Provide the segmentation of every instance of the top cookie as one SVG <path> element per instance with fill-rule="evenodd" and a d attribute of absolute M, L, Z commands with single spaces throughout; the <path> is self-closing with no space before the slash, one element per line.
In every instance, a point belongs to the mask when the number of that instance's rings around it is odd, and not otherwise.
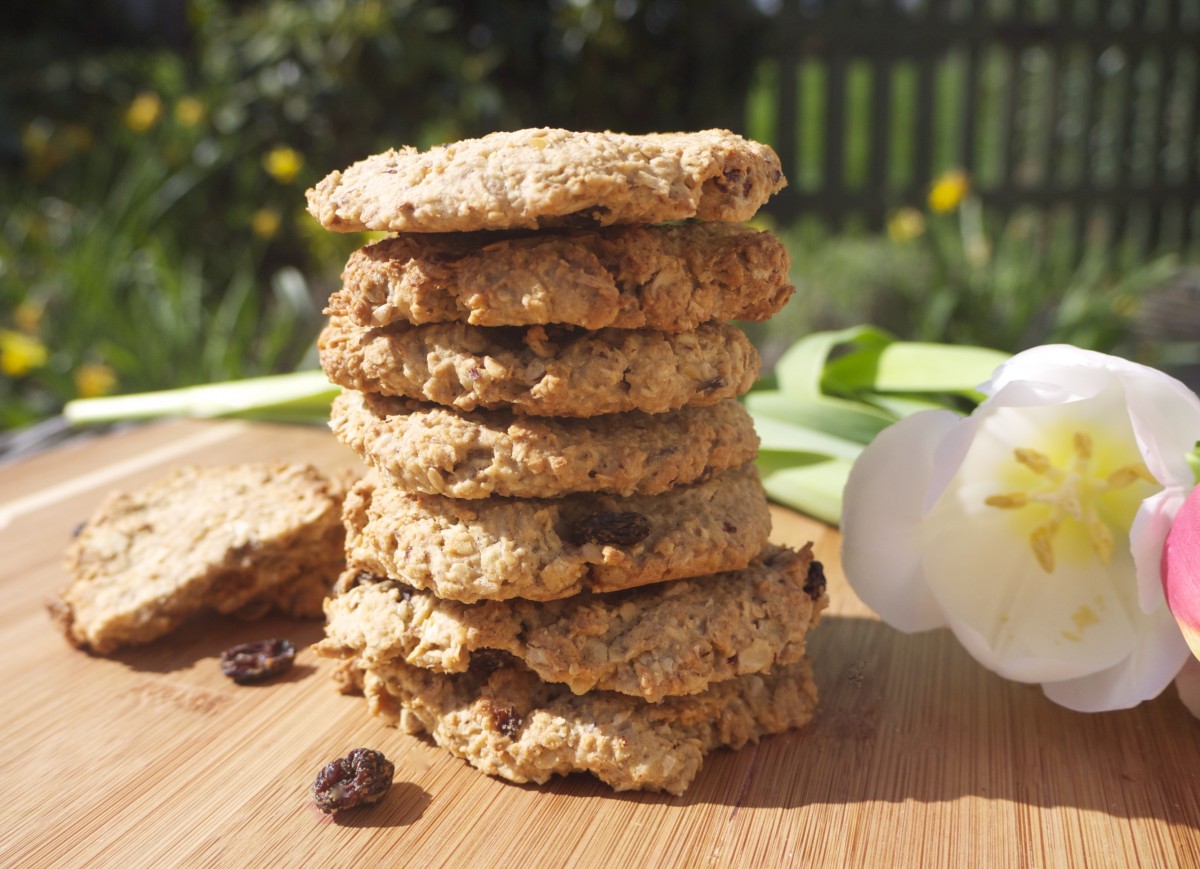
<path fill-rule="evenodd" d="M 640 135 L 541 128 L 496 133 L 419 152 L 411 146 L 371 156 L 340 172 L 336 170 L 307 192 L 308 210 L 323 226 L 334 231 L 451 232 L 496 229 L 651 223 L 690 219 L 744 222 L 754 215 L 769 197 L 786 185 L 777 154 L 769 147 L 724 130 Z"/>

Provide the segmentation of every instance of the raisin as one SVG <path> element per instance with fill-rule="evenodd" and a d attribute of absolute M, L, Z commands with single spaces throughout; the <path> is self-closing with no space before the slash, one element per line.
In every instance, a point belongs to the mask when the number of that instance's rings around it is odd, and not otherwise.
<path fill-rule="evenodd" d="M 345 757 L 332 761 L 320 770 L 312 787 L 315 802 L 322 812 L 329 814 L 379 801 L 391 786 L 394 774 L 394 764 L 380 752 L 365 748 L 356 748 Z"/>
<path fill-rule="evenodd" d="M 711 392 L 715 390 L 723 388 L 727 385 L 723 377 L 717 376 L 706 381 L 700 384 L 699 391 L 704 392 Z"/>
<path fill-rule="evenodd" d="M 731 168 L 724 171 L 721 176 L 717 176 L 711 179 L 713 185 L 720 192 L 724 194 L 728 194 L 732 192 L 735 187 L 742 184 L 743 180 L 743 174 L 741 170 L 736 168 Z"/>
<path fill-rule="evenodd" d="M 518 712 L 513 707 L 492 707 L 491 716 L 493 728 L 502 733 L 510 739 L 515 739 L 524 723 Z"/>
<path fill-rule="evenodd" d="M 611 209 L 605 206 L 597 205 L 568 214 L 560 216 L 541 217 L 537 218 L 538 229 L 551 228 L 587 228 L 603 222 L 605 217 L 610 213 Z"/>
<path fill-rule="evenodd" d="M 499 650 L 491 649 L 483 649 L 475 652 L 471 657 L 469 666 L 470 672 L 482 681 L 486 681 L 496 670 L 512 665 L 513 661 L 512 656 Z"/>
<path fill-rule="evenodd" d="M 804 588 L 805 593 L 813 600 L 817 600 L 824 594 L 826 586 L 826 579 L 821 561 L 812 560 L 808 568 Z"/>
<path fill-rule="evenodd" d="M 571 540 L 576 545 L 591 543 L 606 545 L 631 546 L 641 542 L 649 536 L 651 528 L 648 518 L 643 514 L 635 512 L 618 512 L 602 511 L 585 516 L 574 524 L 570 533 Z"/>
<path fill-rule="evenodd" d="M 266 680 L 287 671 L 294 663 L 295 649 L 292 643 L 285 639 L 268 639 L 238 645 L 224 651 L 220 658 L 221 672 L 239 684 L 247 684 Z"/>

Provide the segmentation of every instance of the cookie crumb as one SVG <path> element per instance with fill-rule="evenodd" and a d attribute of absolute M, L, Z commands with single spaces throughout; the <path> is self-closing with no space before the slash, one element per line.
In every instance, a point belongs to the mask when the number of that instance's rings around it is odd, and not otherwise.
<path fill-rule="evenodd" d="M 865 673 L 866 661 L 859 660 L 853 664 L 848 672 L 848 680 L 857 688 L 861 688 L 865 681 Z"/>

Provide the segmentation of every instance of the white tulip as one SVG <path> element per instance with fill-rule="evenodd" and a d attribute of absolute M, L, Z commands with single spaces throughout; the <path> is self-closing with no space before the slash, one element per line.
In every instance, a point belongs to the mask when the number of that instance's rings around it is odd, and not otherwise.
<path fill-rule="evenodd" d="M 1173 516 L 1196 481 L 1186 458 L 1200 438 L 1200 399 L 1178 381 L 1154 369 L 1104 354 L 1053 344 L 1025 351 L 1004 362 L 980 389 L 987 399 L 967 418 L 943 410 L 918 413 L 881 432 L 856 462 L 844 491 L 843 563 L 852 588 L 884 621 L 906 632 L 948 626 L 975 659 L 1006 678 L 1041 684 L 1051 700 L 1082 712 L 1126 708 L 1159 694 L 1180 670 L 1189 650 L 1166 602 L 1158 570 L 1163 544 Z"/>

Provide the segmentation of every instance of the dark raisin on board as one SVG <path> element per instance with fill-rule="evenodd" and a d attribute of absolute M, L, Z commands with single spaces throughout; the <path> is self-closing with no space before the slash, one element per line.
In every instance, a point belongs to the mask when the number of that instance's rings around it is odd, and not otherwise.
<path fill-rule="evenodd" d="M 292 643 L 285 639 L 274 638 L 241 644 L 228 649 L 221 654 L 220 663 L 221 672 L 239 684 L 245 684 L 263 681 L 286 672 L 293 664 L 295 656 L 295 648 Z"/>
<path fill-rule="evenodd" d="M 575 523 L 570 532 L 572 542 L 577 545 L 592 543 L 603 545 L 632 546 L 645 540 L 651 532 L 651 526 L 648 518 L 643 514 L 635 512 L 600 511 L 583 517 Z"/>
<path fill-rule="evenodd" d="M 394 774 L 394 764 L 380 752 L 365 748 L 356 748 L 345 757 L 332 761 L 320 770 L 312 787 L 314 799 L 319 809 L 326 814 L 330 814 L 379 801 L 391 786 Z"/>

